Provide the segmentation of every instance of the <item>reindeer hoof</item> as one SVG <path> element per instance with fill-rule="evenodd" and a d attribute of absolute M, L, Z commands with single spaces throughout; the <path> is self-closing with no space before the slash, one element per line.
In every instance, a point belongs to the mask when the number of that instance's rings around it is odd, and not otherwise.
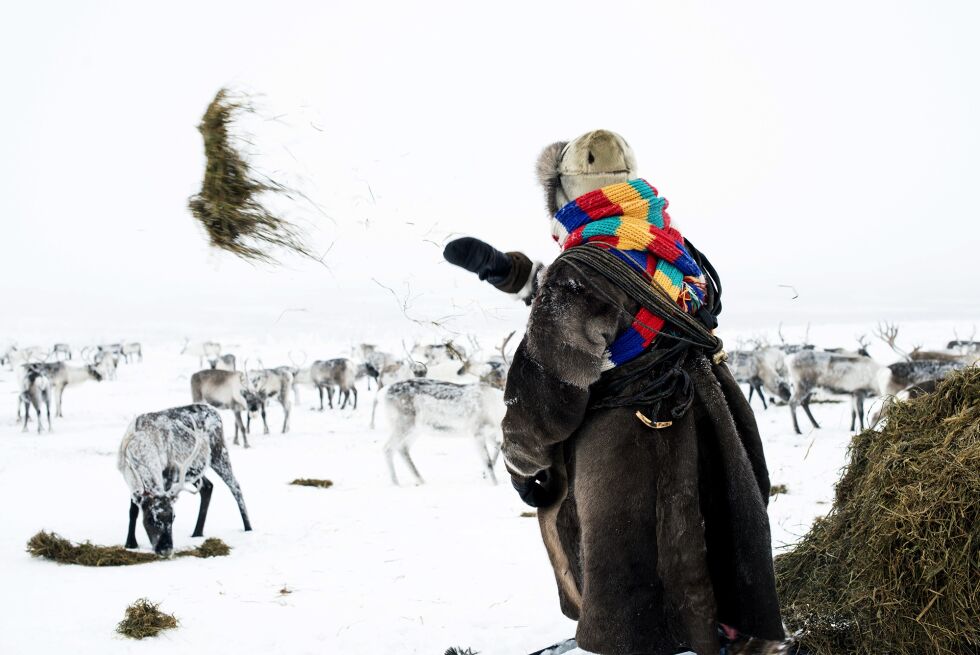
<path fill-rule="evenodd" d="M 203 531 L 196 531 L 190 536 L 193 538 L 198 537 L 202 537 L 203 535 Z"/>
<path fill-rule="evenodd" d="M 126 550 L 127 549 L 134 549 L 138 548 L 138 544 L 135 540 L 133 541 L 127 541 L 125 545 Z"/>

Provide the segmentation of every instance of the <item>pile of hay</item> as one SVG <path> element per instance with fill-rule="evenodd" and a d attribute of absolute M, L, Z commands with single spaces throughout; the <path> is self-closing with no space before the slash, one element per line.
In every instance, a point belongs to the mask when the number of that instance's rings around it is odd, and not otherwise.
<path fill-rule="evenodd" d="M 100 546 L 87 542 L 75 544 L 54 533 L 42 531 L 34 535 L 27 543 L 27 550 L 32 556 L 48 559 L 62 563 L 96 567 L 133 565 L 161 560 L 157 554 L 126 549 L 120 546 Z M 231 549 L 225 542 L 216 538 L 207 538 L 200 546 L 176 552 L 174 557 L 194 557 L 205 558 L 228 555 Z"/>
<path fill-rule="evenodd" d="M 256 177 L 243 154 L 235 147 L 230 129 L 240 111 L 252 111 L 247 101 L 233 99 L 227 89 L 221 89 L 208 107 L 198 128 L 203 137 L 207 162 L 201 191 L 189 199 L 188 208 L 206 231 L 213 246 L 230 252 L 246 260 L 277 263 L 269 249 L 281 248 L 312 257 L 297 226 L 270 212 L 260 201 L 262 194 L 269 192 L 288 193 L 284 186 L 267 179 L 261 180 Z"/>
<path fill-rule="evenodd" d="M 290 485 L 305 486 L 323 488 L 328 488 L 333 486 L 333 481 L 326 479 L 320 479 L 302 478 L 293 480 Z"/>
<path fill-rule="evenodd" d="M 165 629 L 177 628 L 178 622 L 173 615 L 164 613 L 159 610 L 159 604 L 153 603 L 144 598 L 139 600 L 127 607 L 124 620 L 119 623 L 115 631 L 131 638 L 140 639 L 155 636 Z"/>
<path fill-rule="evenodd" d="M 785 620 L 791 629 L 801 631 L 800 642 L 816 655 L 863 652 L 886 652 L 895 655 L 980 652 L 980 368 L 974 367 L 949 376 L 934 393 L 889 406 L 886 423 L 880 432 L 869 430 L 855 436 L 850 447 L 850 462 L 836 488 L 836 498 L 829 516 L 818 521 L 793 551 L 776 558 L 777 585 Z"/>

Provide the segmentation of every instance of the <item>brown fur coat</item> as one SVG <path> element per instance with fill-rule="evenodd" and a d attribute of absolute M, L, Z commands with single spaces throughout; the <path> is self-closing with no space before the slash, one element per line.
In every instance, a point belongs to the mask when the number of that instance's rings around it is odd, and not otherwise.
<path fill-rule="evenodd" d="M 717 622 L 726 623 L 751 636 L 776 640 L 784 637 L 774 585 L 767 512 L 769 480 L 755 418 L 727 368 L 692 352 L 685 366 L 695 389 L 695 402 L 683 418 L 667 428 L 656 431 L 641 424 L 630 408 L 589 410 L 590 387 L 599 379 L 602 352 L 631 321 L 638 306 L 604 277 L 588 276 L 560 260 L 550 268 L 533 305 L 525 337 L 518 348 L 507 380 L 503 448 L 509 472 L 519 481 L 547 469 L 558 484 L 559 501 L 538 511 L 541 533 L 556 576 L 562 612 L 578 622 L 577 639 L 581 648 L 606 655 L 634 654 L 667 655 L 687 647 L 702 655 L 718 653 Z"/>

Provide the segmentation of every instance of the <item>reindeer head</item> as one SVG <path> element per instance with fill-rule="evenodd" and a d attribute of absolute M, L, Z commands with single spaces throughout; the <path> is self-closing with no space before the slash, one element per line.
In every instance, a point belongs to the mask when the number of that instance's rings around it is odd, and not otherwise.
<path fill-rule="evenodd" d="M 175 515 L 173 510 L 174 496 L 168 491 L 159 495 L 144 495 L 141 499 L 139 504 L 142 510 L 143 524 L 150 542 L 156 554 L 165 557 L 171 556 L 173 551 L 173 540 L 172 529 Z"/>

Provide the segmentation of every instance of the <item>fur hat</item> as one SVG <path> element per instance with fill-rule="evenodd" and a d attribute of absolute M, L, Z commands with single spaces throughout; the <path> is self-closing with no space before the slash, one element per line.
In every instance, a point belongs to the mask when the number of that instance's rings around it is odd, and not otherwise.
<path fill-rule="evenodd" d="M 623 182 L 636 177 L 636 161 L 632 150 L 623 137 L 613 132 L 605 130 L 597 130 L 586 133 L 570 142 L 556 142 L 546 147 L 539 156 L 537 163 L 537 174 L 539 182 L 544 189 L 549 213 L 554 216 L 560 208 L 572 200 L 588 192 L 611 184 Z"/>

